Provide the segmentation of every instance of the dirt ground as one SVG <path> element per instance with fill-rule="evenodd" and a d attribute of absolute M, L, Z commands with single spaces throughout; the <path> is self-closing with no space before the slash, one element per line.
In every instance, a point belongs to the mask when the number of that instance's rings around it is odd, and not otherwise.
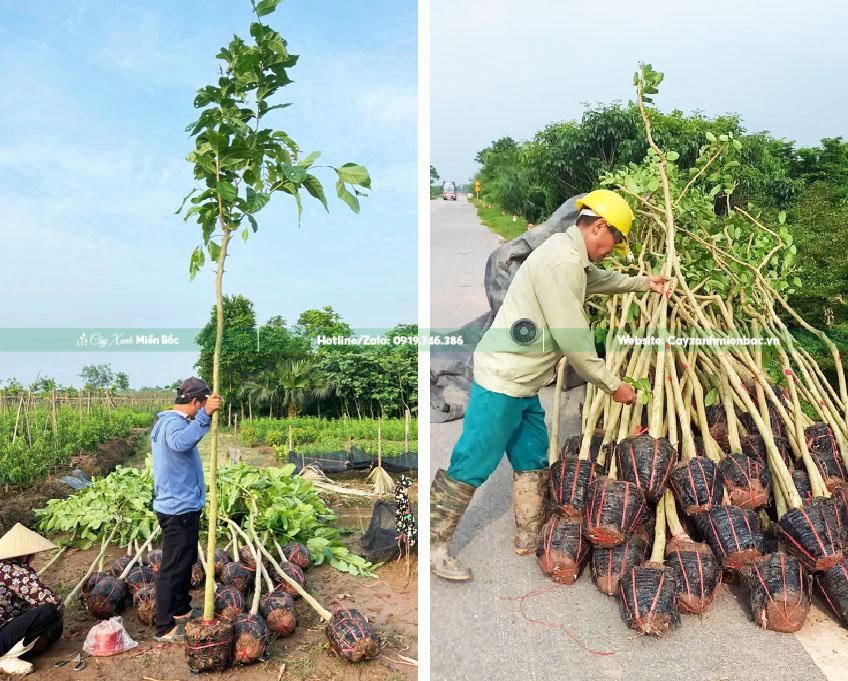
<path fill-rule="evenodd" d="M 291 636 L 271 642 L 267 659 L 247 667 L 236 667 L 218 676 L 223 679 L 236 678 L 246 681 L 265 679 L 328 681 L 357 680 L 368 681 L 417 679 L 417 668 L 398 656 L 417 659 L 417 567 L 414 554 L 410 560 L 409 575 L 404 561 L 387 563 L 377 570 L 378 579 L 356 577 L 325 566 L 310 568 L 307 573 L 307 590 L 330 610 L 339 605 L 357 608 L 368 618 L 383 642 L 381 654 L 372 661 L 352 665 L 339 659 L 328 646 L 322 621 L 314 611 L 300 599 L 295 602 L 299 626 Z M 193 677 L 186 665 L 183 647 L 178 644 L 159 644 L 154 641 L 152 627 L 141 624 L 131 606 L 122 613 L 124 625 L 131 637 L 139 643 L 137 648 L 112 658 L 88 658 L 86 669 L 74 673 L 69 665 L 56 669 L 54 663 L 71 657 L 81 650 L 86 634 L 95 621 L 81 605 L 75 604 L 66 611 L 64 636 L 55 646 L 34 660 L 36 671 L 32 677 L 63 681 L 84 681 L 88 679 L 138 679 L 144 681 L 177 681 Z M 340 524 L 351 531 L 346 540 L 352 551 L 357 551 L 359 539 L 370 518 L 372 500 L 332 495 L 325 498 L 338 514 Z M 46 584 L 66 595 L 86 571 L 97 550 L 91 548 L 85 551 L 71 550 L 42 577 Z M 243 459 L 255 465 L 275 465 L 272 453 L 241 447 Z M 237 445 L 231 435 L 224 433 L 221 450 Z M 193 592 L 193 606 L 202 607 L 201 589 Z M 361 480 L 348 479 L 343 484 L 363 488 Z M 108 562 L 122 554 L 119 549 L 110 550 Z M 34 562 L 36 569 L 50 558 L 47 554 Z M 417 494 L 417 484 L 409 492 L 414 507 Z M 143 456 L 135 455 L 133 463 L 143 463 Z"/>

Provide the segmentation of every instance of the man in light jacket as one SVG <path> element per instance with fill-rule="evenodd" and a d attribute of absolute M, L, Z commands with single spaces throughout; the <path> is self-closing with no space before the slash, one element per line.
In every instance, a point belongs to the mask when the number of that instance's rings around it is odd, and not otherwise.
<path fill-rule="evenodd" d="M 566 232 L 552 235 L 528 257 L 516 273 L 497 315 L 474 352 L 474 379 L 461 435 L 452 453 L 449 470 L 439 469 L 431 487 L 431 572 L 449 581 L 470 581 L 473 573 L 450 553 L 450 543 L 457 526 L 476 489 L 494 472 L 505 452 L 513 469 L 514 550 L 521 555 L 535 551 L 543 517 L 544 492 L 548 476 L 548 436 L 538 391 L 553 380 L 557 363 L 564 353 L 577 373 L 621 403 L 632 404 L 636 396 L 632 387 L 611 373 L 595 352 L 594 337 L 583 312 L 586 295 L 635 291 L 664 292 L 665 280 L 663 276 L 633 277 L 594 266 L 615 250 L 626 252 L 626 238 L 634 218 L 625 199 L 610 190 L 595 190 L 577 201 L 578 219 Z"/>
<path fill-rule="evenodd" d="M 197 445 L 210 428 L 212 415 L 222 406 L 222 397 L 212 394 L 207 384 L 198 378 L 189 378 L 179 386 L 173 410 L 160 412 L 151 433 L 153 462 L 154 495 L 153 508 L 157 515 L 163 536 L 161 565 L 155 579 L 156 595 L 155 639 L 164 643 L 184 640 L 182 625 L 194 614 L 191 607 L 190 588 L 192 567 L 198 558 L 199 519 L 206 500 L 203 469 Z"/>

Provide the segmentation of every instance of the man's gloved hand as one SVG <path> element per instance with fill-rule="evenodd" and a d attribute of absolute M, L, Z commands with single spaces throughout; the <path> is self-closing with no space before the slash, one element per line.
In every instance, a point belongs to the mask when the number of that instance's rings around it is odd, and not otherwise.
<path fill-rule="evenodd" d="M 614 401 L 620 403 L 630 405 L 635 403 L 636 399 L 636 392 L 632 386 L 628 383 L 622 382 L 617 390 L 612 395 Z"/>
<path fill-rule="evenodd" d="M 674 280 L 661 275 L 656 275 L 648 277 L 650 290 L 655 293 L 662 294 L 667 290 L 671 291 L 674 287 Z"/>

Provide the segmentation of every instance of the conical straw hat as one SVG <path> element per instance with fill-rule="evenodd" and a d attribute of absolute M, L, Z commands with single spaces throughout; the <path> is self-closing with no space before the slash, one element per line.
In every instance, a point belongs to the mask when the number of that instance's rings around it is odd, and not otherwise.
<path fill-rule="evenodd" d="M 0 538 L 0 560 L 24 556 L 41 552 L 56 548 L 54 544 L 42 536 L 17 522 L 13 528 Z"/>

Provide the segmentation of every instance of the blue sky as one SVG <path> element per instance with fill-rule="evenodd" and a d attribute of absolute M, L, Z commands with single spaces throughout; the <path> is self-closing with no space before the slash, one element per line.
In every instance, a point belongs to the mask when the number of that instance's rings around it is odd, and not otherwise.
<path fill-rule="evenodd" d="M 83 0 L 30 3 L 0 0 L 0 131 L 0 199 L 4 247 L 0 255 L 4 282 L 3 327 L 200 327 L 206 322 L 214 300 L 213 269 L 207 265 L 192 283 L 188 278 L 188 256 L 199 240 L 199 229 L 173 213 L 192 185 L 191 166 L 183 158 L 193 145 L 183 128 L 197 116 L 192 104 L 196 89 L 217 79 L 216 52 L 236 33 L 247 38 L 251 17 L 248 0 L 114 2 Z M 329 216 L 318 203 L 307 203 L 300 228 L 293 202 L 281 193 L 260 214 L 260 230 L 245 247 L 238 238 L 226 265 L 225 293 L 243 293 L 254 300 L 259 323 L 277 313 L 293 323 L 302 310 L 331 304 L 354 327 L 379 328 L 416 320 L 417 300 L 417 128 L 417 10 L 414 2 L 311 0 L 287 0 L 267 19 L 301 59 L 290 75 L 296 82 L 280 91 L 279 100 L 294 104 L 267 117 L 266 122 L 289 133 L 306 152 L 320 148 L 323 163 L 359 162 L 369 168 L 374 189 L 357 216 L 332 197 Z M 168 383 L 191 372 L 195 356 L 189 353 L 0 353 L 0 376 L 32 380 L 38 372 L 72 384 L 83 363 L 109 361 L 115 370 L 128 371 L 132 386 Z M 331 195 L 335 178 L 324 172 L 321 178 Z"/>
<path fill-rule="evenodd" d="M 529 139 L 548 122 L 579 119 L 584 103 L 626 101 L 633 97 L 632 76 L 640 60 L 667 74 L 655 102 L 662 109 L 700 110 L 711 115 L 738 112 L 749 131 L 770 130 L 774 136 L 813 146 L 824 136 L 848 136 L 844 82 L 848 53 L 848 4 L 825 0 L 756 2 L 655 0 L 649 4 L 620 0 L 595 3 L 573 0 L 464 0 L 431 0 L 431 160 L 444 179 L 464 181 L 476 171 L 475 153 L 505 134 L 517 139 Z"/>

